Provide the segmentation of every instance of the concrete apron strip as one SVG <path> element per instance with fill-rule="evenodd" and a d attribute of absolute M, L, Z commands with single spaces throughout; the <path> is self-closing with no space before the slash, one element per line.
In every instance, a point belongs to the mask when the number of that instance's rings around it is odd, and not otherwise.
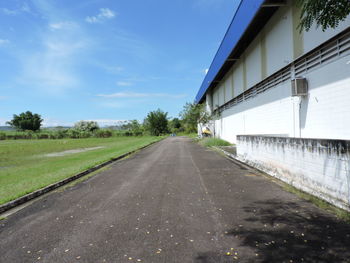
<path fill-rule="evenodd" d="M 15 208 L 41 196 L 58 188 L 82 177 L 98 170 L 112 163 L 122 159 L 129 155 L 130 155 L 138 151 L 150 146 L 155 143 L 160 141 L 156 141 L 137 149 L 121 155 L 117 157 L 105 162 L 95 166 L 89 169 L 70 177 L 53 184 L 49 185 L 45 187 L 11 201 L 0 206 L 0 215 L 5 212 L 11 209 Z"/>
<path fill-rule="evenodd" d="M 237 165 L 242 167 L 256 174 L 257 175 L 264 176 L 277 183 L 281 185 L 281 183 L 277 178 L 273 177 L 270 175 L 265 173 L 265 172 L 258 169 L 243 162 L 238 159 L 237 159 L 235 155 L 219 147 L 213 146 L 213 147 L 216 151 L 221 152 L 225 155 L 226 158 L 233 162 Z"/>

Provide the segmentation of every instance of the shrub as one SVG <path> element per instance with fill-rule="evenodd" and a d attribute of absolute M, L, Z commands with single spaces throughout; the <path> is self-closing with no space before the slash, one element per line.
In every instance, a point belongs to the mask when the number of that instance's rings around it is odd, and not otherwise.
<path fill-rule="evenodd" d="M 2 132 L 0 132 L 0 140 L 5 140 L 6 138 L 6 133 Z"/>
<path fill-rule="evenodd" d="M 143 131 L 134 131 L 133 134 L 135 136 L 142 136 L 143 135 Z"/>
<path fill-rule="evenodd" d="M 79 138 L 87 138 L 91 137 L 92 134 L 90 132 L 86 131 L 80 131 Z"/>
<path fill-rule="evenodd" d="M 68 137 L 71 138 L 80 138 L 80 131 L 79 131 L 75 129 L 69 129 L 67 133 Z"/>
<path fill-rule="evenodd" d="M 38 135 L 37 133 L 37 138 L 40 139 L 49 139 L 50 135 L 46 133 L 39 133 Z"/>
<path fill-rule="evenodd" d="M 26 131 L 25 132 L 25 139 L 32 139 L 36 137 L 34 132 L 29 130 L 28 130 Z"/>
<path fill-rule="evenodd" d="M 96 137 L 101 138 L 107 138 L 112 136 L 113 134 L 114 133 L 110 130 L 106 129 L 102 129 L 95 131 L 95 133 L 94 133 Z"/>
<path fill-rule="evenodd" d="M 67 129 L 63 129 L 61 130 L 57 130 L 55 133 L 55 135 L 57 139 L 62 139 L 68 137 L 68 131 Z"/>
<path fill-rule="evenodd" d="M 200 143 L 201 144 L 204 146 L 208 147 L 217 146 L 231 146 L 232 144 L 224 140 L 217 138 L 205 138 L 201 140 Z"/>

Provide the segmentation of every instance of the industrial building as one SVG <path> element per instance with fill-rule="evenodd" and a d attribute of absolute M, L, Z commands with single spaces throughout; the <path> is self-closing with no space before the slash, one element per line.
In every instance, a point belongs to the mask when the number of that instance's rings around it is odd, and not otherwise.
<path fill-rule="evenodd" d="M 295 5 L 295 1 L 268 0 L 242 0 L 206 75 L 196 97 L 196 103 L 206 103 L 207 110 L 215 116 L 209 127 L 215 136 L 237 144 L 237 158 L 303 190 L 316 195 L 340 207 L 350 210 L 350 20 L 349 16 L 334 29 L 323 31 L 315 26 L 308 31 L 300 31 L 298 27 L 300 20 L 300 9 Z"/>
<path fill-rule="evenodd" d="M 343 22 L 335 29 L 330 29 L 324 32 L 319 28 L 314 28 L 307 32 L 299 32 L 298 26 L 299 22 L 300 10 L 293 5 L 293 1 L 284 1 L 242 0 L 230 25 L 196 97 L 196 102 L 206 102 L 210 112 L 217 111 L 217 119 L 212 131 L 216 136 L 235 143 L 237 135 L 250 134 L 264 134 L 294 137 L 317 138 L 350 139 L 350 61 L 350 17 Z M 296 78 L 305 78 L 307 87 L 307 94 L 302 93 L 292 94 L 292 80 Z"/>

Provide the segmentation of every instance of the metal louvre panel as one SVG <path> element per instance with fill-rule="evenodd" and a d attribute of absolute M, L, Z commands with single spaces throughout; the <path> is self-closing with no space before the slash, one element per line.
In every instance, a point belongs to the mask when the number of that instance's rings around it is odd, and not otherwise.
<path fill-rule="evenodd" d="M 334 39 L 329 42 L 322 45 L 310 53 L 306 54 L 284 68 L 272 75 L 268 77 L 236 97 L 226 103 L 217 109 L 221 112 L 234 106 L 237 104 L 254 97 L 259 94 L 280 84 L 292 79 L 292 72 L 293 70 L 296 77 L 300 77 L 304 73 L 306 73 L 316 69 L 350 54 L 350 33 L 349 29 L 336 39 Z"/>
<path fill-rule="evenodd" d="M 295 63 L 295 72 L 296 76 L 300 76 L 303 72 L 308 72 L 312 69 L 315 69 L 328 63 L 338 59 L 343 56 L 348 55 L 350 50 L 350 32 L 346 33 L 337 39 L 330 42 L 322 46 L 318 49 L 307 55 L 299 59 Z"/>

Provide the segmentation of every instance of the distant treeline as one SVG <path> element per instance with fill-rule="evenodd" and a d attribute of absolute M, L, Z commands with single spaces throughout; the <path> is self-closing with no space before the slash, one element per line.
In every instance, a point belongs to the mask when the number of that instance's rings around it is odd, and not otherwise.
<path fill-rule="evenodd" d="M 0 140 L 7 140 L 30 139 L 59 139 L 70 138 L 74 139 L 87 138 L 106 138 L 114 136 L 142 136 L 144 133 L 134 133 L 130 131 L 126 130 L 99 129 L 91 132 L 89 131 L 83 131 L 72 128 L 68 129 L 54 130 L 42 130 L 34 132 L 32 131 L 0 131 Z"/>
<path fill-rule="evenodd" d="M 79 121 L 75 123 L 73 127 L 64 127 L 60 126 L 47 128 L 41 128 L 43 120 L 39 114 L 28 111 L 18 114 L 14 114 L 11 121 L 5 123 L 11 126 L 0 126 L 0 140 L 33 139 L 59 139 L 70 138 L 74 139 L 95 137 L 96 138 L 106 138 L 114 136 L 141 136 L 145 135 L 158 136 L 169 134 L 179 134 L 184 133 L 188 134 L 197 132 L 197 127 L 198 123 L 206 124 L 212 119 L 206 111 L 204 105 L 193 103 L 186 103 L 181 113 L 179 114 L 180 118 L 168 118 L 168 113 L 159 109 L 149 112 L 143 121 L 133 120 L 125 121 L 117 125 L 106 128 L 100 128 L 96 121 Z"/>

